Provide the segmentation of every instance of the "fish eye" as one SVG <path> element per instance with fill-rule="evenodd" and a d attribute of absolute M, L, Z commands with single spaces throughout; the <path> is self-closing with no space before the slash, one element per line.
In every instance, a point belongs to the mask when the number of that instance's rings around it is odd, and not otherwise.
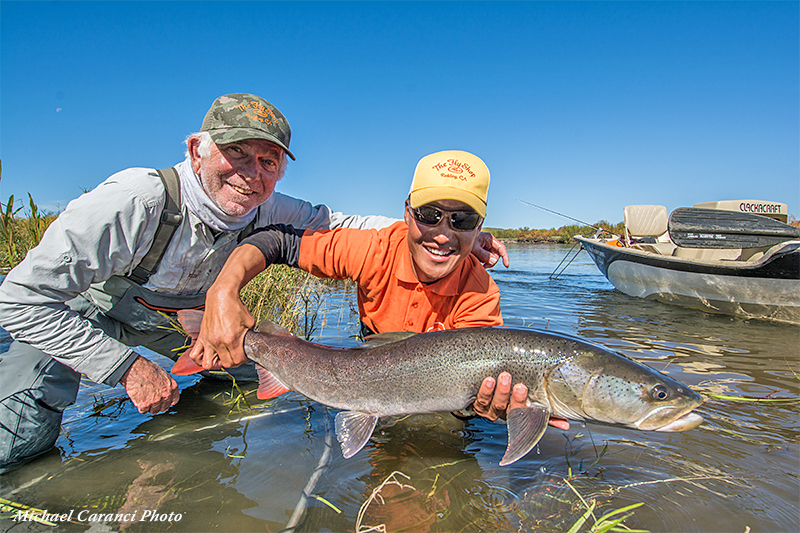
<path fill-rule="evenodd" d="M 658 401 L 663 401 L 669 399 L 669 392 L 667 388 L 663 385 L 660 384 L 652 388 L 651 394 L 652 398 Z"/>

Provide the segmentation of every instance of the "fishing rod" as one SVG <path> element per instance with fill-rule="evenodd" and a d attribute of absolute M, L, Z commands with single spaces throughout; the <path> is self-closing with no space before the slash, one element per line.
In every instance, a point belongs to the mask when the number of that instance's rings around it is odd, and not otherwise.
<path fill-rule="evenodd" d="M 590 227 L 596 230 L 595 238 L 604 232 L 608 232 L 606 229 L 592 225 L 580 220 L 546 208 L 518 199 L 518 201 L 524 204 L 568 219 L 577 222 L 582 225 Z M 549 277 L 550 280 L 557 279 L 576 258 L 583 248 L 582 246 L 578 248 L 578 252 L 575 253 L 565 267 L 559 271 L 562 265 L 572 253 L 576 245 L 574 245 L 567 253 L 553 272 Z"/>
<path fill-rule="evenodd" d="M 522 200 L 516 199 L 520 202 L 526 205 L 546 211 L 563 217 L 600 231 L 606 231 L 605 229 L 590 224 L 569 216 L 563 214 L 540 206 Z"/>

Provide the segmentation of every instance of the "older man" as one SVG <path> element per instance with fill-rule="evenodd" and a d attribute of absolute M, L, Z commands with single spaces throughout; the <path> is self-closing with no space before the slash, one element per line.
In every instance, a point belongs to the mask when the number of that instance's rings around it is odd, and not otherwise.
<path fill-rule="evenodd" d="M 140 345 L 171 358 L 186 339 L 159 326 L 169 325 L 165 315 L 178 309 L 202 306 L 208 288 L 243 235 L 256 228 L 279 222 L 301 228 L 386 227 L 394 221 L 381 217 L 346 216 L 273 191 L 286 168 L 291 132 L 285 117 L 265 99 L 249 94 L 229 94 L 216 99 L 206 115 L 199 133 L 188 136 L 186 159 L 172 169 L 131 168 L 111 176 L 92 191 L 71 202 L 46 232 L 40 244 L 7 276 L 0 288 L 0 324 L 15 339 L 7 353 L 0 354 L 0 473 L 51 449 L 58 436 L 63 410 L 76 400 L 81 373 L 94 381 L 112 386 L 121 383 L 140 413 L 162 413 L 179 400 L 178 384 L 159 366 L 130 349 Z M 493 253 L 487 261 L 496 262 L 498 255 Z M 490 249 L 492 239 L 484 239 Z"/>

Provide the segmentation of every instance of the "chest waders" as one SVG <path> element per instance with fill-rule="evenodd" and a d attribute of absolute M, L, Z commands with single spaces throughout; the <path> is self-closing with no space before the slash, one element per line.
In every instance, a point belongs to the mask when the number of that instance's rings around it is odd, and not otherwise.
<path fill-rule="evenodd" d="M 151 247 L 137 266 L 126 276 L 113 276 L 91 291 L 92 300 L 103 310 L 104 314 L 136 330 L 145 332 L 160 328 L 170 328 L 170 316 L 183 309 L 204 309 L 205 293 L 190 295 L 175 295 L 154 291 L 143 287 L 157 268 L 175 232 L 182 222 L 180 181 L 175 168 L 156 170 L 165 187 L 166 201 L 160 217 Z M 258 216 L 238 235 L 239 242 L 253 231 Z"/>
<path fill-rule="evenodd" d="M 204 307 L 205 294 L 182 296 L 156 292 L 142 287 L 156 270 L 175 232 L 182 222 L 180 184 L 175 168 L 157 171 L 166 189 L 166 200 L 152 244 L 144 258 L 128 276 L 113 276 L 104 282 L 94 285 L 80 296 L 67 301 L 66 305 L 114 339 L 129 346 L 143 346 L 168 357 L 175 357 L 185 338 L 176 331 L 166 331 L 163 327 L 170 329 L 169 316 L 180 309 Z M 76 401 L 82 375 L 25 342 L 14 341 L 7 352 L 0 354 L 0 475 L 53 448 L 60 432 L 63 410 Z M 235 367 L 236 380 L 256 378 L 253 363 Z M 255 227 L 256 218 L 239 234 L 239 241 Z M 112 375 L 108 384 L 113 385 L 119 377 Z"/>

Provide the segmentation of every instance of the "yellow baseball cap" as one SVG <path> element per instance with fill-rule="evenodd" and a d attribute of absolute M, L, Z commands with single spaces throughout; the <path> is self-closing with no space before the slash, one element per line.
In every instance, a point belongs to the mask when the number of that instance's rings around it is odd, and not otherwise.
<path fill-rule="evenodd" d="M 415 208 L 439 200 L 453 200 L 460 201 L 470 206 L 482 217 L 486 217 L 486 206 L 490 176 L 489 169 L 481 159 L 468 152 L 456 150 L 448 150 L 434 153 L 422 158 L 417 165 L 409 194 L 410 207 Z"/>

